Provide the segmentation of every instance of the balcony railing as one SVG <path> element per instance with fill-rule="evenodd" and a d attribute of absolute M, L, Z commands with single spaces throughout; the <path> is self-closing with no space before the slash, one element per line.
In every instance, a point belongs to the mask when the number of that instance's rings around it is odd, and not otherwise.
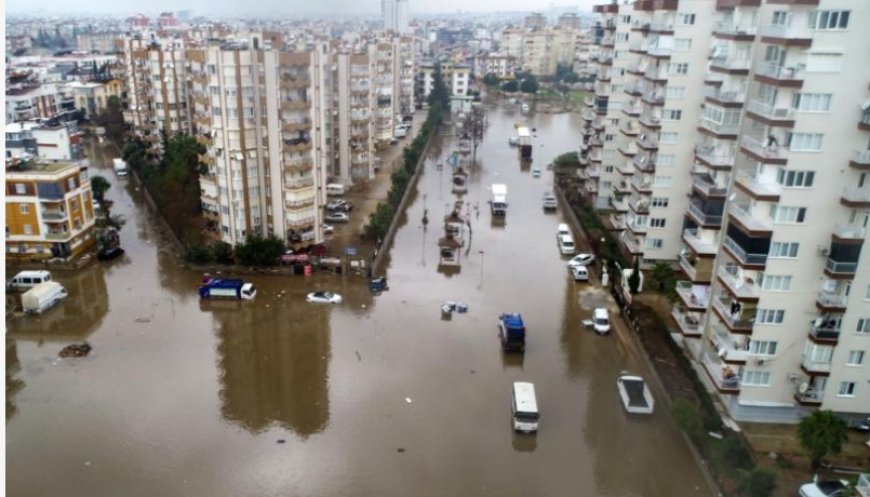
<path fill-rule="evenodd" d="M 708 214 L 698 205 L 690 202 L 688 210 L 702 225 L 721 225 L 723 217 L 722 214 Z"/>
<path fill-rule="evenodd" d="M 857 272 L 858 262 L 845 262 L 837 261 L 829 257 L 826 262 L 825 270 L 830 273 L 841 275 L 853 275 Z"/>
<path fill-rule="evenodd" d="M 718 242 L 715 237 L 713 240 L 700 239 L 699 233 L 701 231 L 696 228 L 688 228 L 683 230 L 683 237 L 687 244 L 689 244 L 695 253 L 700 254 L 716 254 Z"/>
<path fill-rule="evenodd" d="M 714 147 L 697 146 L 695 150 L 695 154 L 701 160 L 715 167 L 733 167 L 735 160 L 734 154 L 723 153 L 722 151 L 718 150 Z"/>
<path fill-rule="evenodd" d="M 866 235 L 866 228 L 859 226 L 836 223 L 834 226 L 833 233 L 836 237 L 843 239 L 864 239 Z"/>
<path fill-rule="evenodd" d="M 744 171 L 738 171 L 735 177 L 736 182 L 738 183 L 748 190 L 755 196 L 779 196 L 781 189 L 780 185 L 776 183 L 762 183 L 756 178 Z"/>
<path fill-rule="evenodd" d="M 741 136 L 740 145 L 754 154 L 763 158 L 762 161 L 765 159 L 778 160 L 786 160 L 788 157 L 788 149 L 785 147 L 773 144 L 765 146 L 762 142 L 749 136 Z"/>
<path fill-rule="evenodd" d="M 696 308 L 701 308 L 706 309 L 709 299 L 709 294 L 700 295 L 693 292 L 693 288 L 695 285 L 690 281 L 677 281 L 675 289 L 677 293 L 687 305 Z M 701 285 L 705 288 L 709 288 L 709 286 Z"/>
<path fill-rule="evenodd" d="M 730 270 L 729 267 L 733 268 L 733 266 L 720 265 L 717 273 L 720 278 L 728 287 L 733 294 L 739 298 L 757 299 L 760 294 L 760 287 L 752 279 L 744 278 L 740 278 L 736 272 L 736 268 Z"/>
<path fill-rule="evenodd" d="M 820 291 L 817 296 L 817 303 L 823 307 L 832 308 L 845 308 L 848 300 L 848 296 L 839 293 L 835 293 Z"/>
<path fill-rule="evenodd" d="M 625 230 L 621 236 L 620 235 L 620 240 L 631 253 L 641 253 L 642 249 L 640 243 L 631 235 Z"/>
<path fill-rule="evenodd" d="M 717 325 L 714 328 L 715 332 L 712 337 L 712 341 L 717 349 L 717 355 L 726 361 L 745 362 L 750 354 L 747 346 L 741 346 L 738 341 L 737 343 L 727 329 Z M 747 344 L 749 340 L 739 339 Z"/>
<path fill-rule="evenodd" d="M 786 107 L 780 107 L 754 99 L 748 101 L 747 110 L 753 113 L 767 118 L 773 120 L 794 120 L 794 109 Z"/>
<path fill-rule="evenodd" d="M 711 131 L 716 134 L 729 135 L 737 134 L 739 128 L 736 123 L 721 123 L 702 117 L 699 124 L 702 127 Z"/>
<path fill-rule="evenodd" d="M 765 62 L 756 67 L 756 74 L 785 82 L 788 81 L 801 81 L 804 77 L 804 71 L 802 67 L 788 67 L 782 66 L 772 63 Z"/>
<path fill-rule="evenodd" d="M 763 36 L 775 38 L 790 39 L 813 39 L 812 32 L 808 29 L 795 26 L 771 25 L 761 26 L 760 34 Z"/>
<path fill-rule="evenodd" d="M 801 363 L 802 367 L 807 371 L 814 372 L 828 373 L 831 369 L 831 361 L 814 361 L 807 355 L 803 353 Z"/>
<path fill-rule="evenodd" d="M 672 52 L 672 48 L 668 47 L 649 46 L 646 51 L 648 55 L 658 57 L 663 57 L 670 56 Z"/>
<path fill-rule="evenodd" d="M 718 22 L 714 24 L 713 32 L 716 33 L 736 35 L 746 34 L 747 35 L 754 35 L 757 31 L 757 26 L 745 24 L 736 24 L 724 22 Z"/>
<path fill-rule="evenodd" d="M 728 391 L 739 392 L 740 384 L 740 380 L 733 370 L 719 361 L 711 358 L 705 353 L 702 362 L 708 374 L 715 384 L 718 389 Z"/>
<path fill-rule="evenodd" d="M 824 396 L 824 391 L 808 390 L 802 393 L 798 391 L 795 395 L 795 397 L 799 402 L 810 403 L 822 403 Z"/>
<path fill-rule="evenodd" d="M 773 231 L 773 224 L 768 214 L 753 214 L 745 207 L 738 204 L 731 204 L 729 208 L 729 214 L 737 220 L 749 230 L 762 231 Z"/>
<path fill-rule="evenodd" d="M 724 246 L 728 248 L 737 259 L 744 264 L 757 265 L 762 265 L 766 264 L 767 254 L 749 253 L 731 238 L 726 235 L 725 239 L 723 241 Z"/>
<path fill-rule="evenodd" d="M 851 161 L 852 161 L 858 164 L 866 165 L 870 165 L 870 150 L 854 150 L 852 154 Z"/>
<path fill-rule="evenodd" d="M 750 313 L 742 312 L 738 307 L 733 313 L 731 306 L 730 299 L 719 298 L 713 298 L 713 307 L 718 311 L 719 315 L 732 330 L 751 331 L 754 323 L 755 315 L 754 311 Z"/>
<path fill-rule="evenodd" d="M 729 103 L 742 103 L 745 98 L 745 92 L 741 91 L 725 91 L 718 87 L 705 87 L 705 96 L 718 101 Z"/>
<path fill-rule="evenodd" d="M 737 57 L 721 56 L 719 57 L 714 57 L 711 61 L 712 66 L 718 67 L 730 70 L 748 70 L 750 66 L 750 59 L 745 57 Z"/>
<path fill-rule="evenodd" d="M 701 331 L 700 328 L 700 320 L 691 313 L 685 312 L 681 309 L 674 307 L 672 310 L 672 316 L 680 328 L 683 334 L 688 335 L 699 335 Z"/>
<path fill-rule="evenodd" d="M 692 177 L 692 186 L 700 191 L 707 196 L 724 196 L 727 192 L 727 188 L 707 181 L 698 176 Z"/>
<path fill-rule="evenodd" d="M 855 203 L 870 203 L 870 185 L 866 185 L 861 187 L 849 186 L 845 187 L 842 193 L 842 198 L 847 201 Z"/>

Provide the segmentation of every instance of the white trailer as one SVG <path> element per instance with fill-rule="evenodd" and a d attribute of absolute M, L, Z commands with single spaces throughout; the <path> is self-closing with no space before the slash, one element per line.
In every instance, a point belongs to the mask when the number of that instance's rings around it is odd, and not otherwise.
<path fill-rule="evenodd" d="M 507 205 L 507 186 L 504 184 L 493 184 L 491 189 L 492 191 L 492 198 L 490 202 L 492 215 L 501 216 L 506 215 Z"/>

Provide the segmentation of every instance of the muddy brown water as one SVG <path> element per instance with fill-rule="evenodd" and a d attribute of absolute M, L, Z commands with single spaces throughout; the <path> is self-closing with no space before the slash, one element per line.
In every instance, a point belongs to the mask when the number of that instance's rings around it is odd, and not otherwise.
<path fill-rule="evenodd" d="M 614 379 L 622 369 L 651 375 L 620 324 L 610 336 L 600 337 L 579 325 L 600 302 L 610 302 L 599 289 L 571 280 L 555 244 L 555 231 L 563 213 L 544 214 L 540 197 L 553 180 L 545 164 L 560 152 L 576 148 L 581 120 L 576 114 L 534 115 L 535 162 L 544 172 L 535 179 L 506 142 L 520 113 L 513 105 L 489 108 L 489 126 L 470 175 L 471 237 L 463 250 L 460 270 L 439 269 L 437 240 L 443 234 L 438 221 L 452 202 L 449 168 L 434 167 L 444 157 L 428 161 L 387 262 L 390 290 L 375 298 L 361 277 L 320 274 L 312 277 L 251 277 L 260 290 L 254 302 L 200 302 L 194 291 L 201 275 L 181 268 L 134 187 L 112 176 L 106 157 L 94 152 L 95 167 L 114 184 L 107 194 L 127 222 L 120 235 L 127 254 L 119 260 L 56 276 L 71 292 L 67 301 L 42 316 L 7 317 L 7 491 L 14 496 L 82 495 L 341 496 L 707 496 L 712 494 L 682 438 L 667 417 L 661 391 L 653 389 L 660 403 L 650 419 L 627 416 L 619 402 Z M 535 382 L 541 413 L 538 435 L 514 435 L 510 421 L 510 383 L 521 380 Z M 528 327 L 528 349 L 523 356 L 503 355 L 496 336 L 496 316 L 502 311 L 522 311 Z M 509 185 L 509 211 L 504 225 L 493 225 L 487 207 L 489 185 L 498 182 Z M 305 304 L 303 295 L 318 288 L 342 293 L 345 302 L 335 306 Z M 88 357 L 61 359 L 57 354 L 65 345 L 85 339 L 94 347 Z M 442 320 L 439 307 L 445 299 L 466 302 L 470 311 Z M 453 150 L 452 137 L 445 137 L 434 149 L 447 156 Z M 425 231 L 420 220 L 426 207 L 431 221 Z"/>

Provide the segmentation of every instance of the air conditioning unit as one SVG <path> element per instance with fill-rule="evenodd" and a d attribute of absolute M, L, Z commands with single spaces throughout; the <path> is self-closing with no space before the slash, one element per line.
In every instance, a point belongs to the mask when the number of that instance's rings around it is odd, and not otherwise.
<path fill-rule="evenodd" d="M 758 366 L 764 366 L 765 364 L 765 360 L 763 359 L 756 359 L 755 361 L 755 365 Z"/>
<path fill-rule="evenodd" d="M 800 374 L 795 373 L 792 373 L 788 374 L 788 380 L 791 384 L 795 384 L 796 382 L 800 380 L 801 376 Z"/>
<path fill-rule="evenodd" d="M 818 254 L 823 257 L 826 257 L 830 255 L 830 248 L 826 247 L 819 247 L 818 250 Z"/>

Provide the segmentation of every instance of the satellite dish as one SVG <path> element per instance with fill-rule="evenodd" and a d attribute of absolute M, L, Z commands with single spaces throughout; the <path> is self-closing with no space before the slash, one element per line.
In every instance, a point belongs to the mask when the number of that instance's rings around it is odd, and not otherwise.
<path fill-rule="evenodd" d="M 809 388 L 809 384 L 805 382 L 801 384 L 800 384 L 798 389 L 801 394 L 804 394 Z"/>

